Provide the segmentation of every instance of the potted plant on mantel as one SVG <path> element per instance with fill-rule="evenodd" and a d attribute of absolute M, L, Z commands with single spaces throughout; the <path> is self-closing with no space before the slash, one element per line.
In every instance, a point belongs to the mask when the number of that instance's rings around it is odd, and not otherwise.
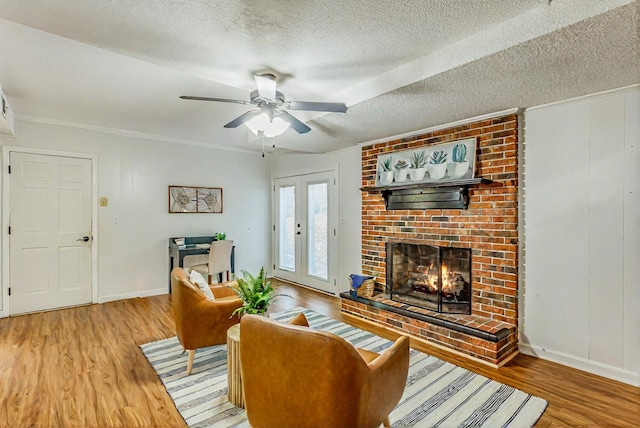
<path fill-rule="evenodd" d="M 468 171 L 469 167 L 469 161 L 466 160 L 467 148 L 465 144 L 461 143 L 455 145 L 452 151 L 452 162 L 450 169 L 449 176 L 453 178 L 460 178 Z"/>
<path fill-rule="evenodd" d="M 385 159 L 380 161 L 380 165 L 382 169 L 380 172 L 380 185 L 387 185 L 391 184 L 393 180 L 394 174 L 392 170 L 392 166 L 393 158 L 390 156 Z"/>
<path fill-rule="evenodd" d="M 429 171 L 430 177 L 436 180 L 443 178 L 446 173 L 447 164 L 446 163 L 447 155 L 446 151 L 442 150 L 443 151 L 434 151 L 431 155 L 430 160 Z"/>
<path fill-rule="evenodd" d="M 284 296 L 291 297 L 283 294 L 274 294 L 275 291 L 270 282 L 265 275 L 264 267 L 261 268 L 257 276 L 253 276 L 247 270 L 242 270 L 243 277 L 236 280 L 238 286 L 230 286 L 243 301 L 243 305 L 234 311 L 233 315 L 237 314 L 241 317 L 246 314 L 265 315 L 271 302 L 275 297 Z"/>
<path fill-rule="evenodd" d="M 394 166 L 395 170 L 394 175 L 394 180 L 397 182 L 404 182 L 406 179 L 408 171 L 406 169 L 410 165 L 405 161 L 401 159 L 399 160 L 398 160 Z"/>
<path fill-rule="evenodd" d="M 424 150 L 420 150 L 413 153 L 410 158 L 410 177 L 412 181 L 419 181 L 423 179 L 425 175 L 427 160 L 426 154 Z"/>

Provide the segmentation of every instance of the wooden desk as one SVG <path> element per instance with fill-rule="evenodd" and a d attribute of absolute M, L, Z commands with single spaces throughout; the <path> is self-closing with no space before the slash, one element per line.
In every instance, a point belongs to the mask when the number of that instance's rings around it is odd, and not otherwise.
<path fill-rule="evenodd" d="M 209 248 L 199 248 L 197 244 L 209 244 L 217 239 L 213 236 L 201 236 L 199 237 L 185 237 L 185 245 L 179 247 L 175 242 L 175 238 L 169 238 L 169 293 L 171 293 L 171 280 L 170 275 L 176 259 L 177 259 L 179 267 L 184 267 L 184 257 L 188 255 L 194 255 L 209 254 Z M 235 273 L 235 245 L 232 249 L 230 262 L 231 266 L 231 273 Z M 218 276 L 218 282 L 222 282 L 222 272 Z"/>

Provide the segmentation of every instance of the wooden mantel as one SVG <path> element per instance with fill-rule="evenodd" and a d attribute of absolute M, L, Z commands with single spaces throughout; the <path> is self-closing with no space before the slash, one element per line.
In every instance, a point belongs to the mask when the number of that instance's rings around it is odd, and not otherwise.
<path fill-rule="evenodd" d="M 371 187 L 364 187 L 359 190 L 366 192 L 381 192 L 385 202 L 385 206 L 387 210 L 401 209 L 413 209 L 417 210 L 436 209 L 467 209 L 468 205 L 468 187 L 472 185 L 483 184 L 489 184 L 494 181 L 483 178 L 472 178 L 474 179 L 454 180 L 443 182 L 434 182 L 414 183 L 403 185 Z"/>

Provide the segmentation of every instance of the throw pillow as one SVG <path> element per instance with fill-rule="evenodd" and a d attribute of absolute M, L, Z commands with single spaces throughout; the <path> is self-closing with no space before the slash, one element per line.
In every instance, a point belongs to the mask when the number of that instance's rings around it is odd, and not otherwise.
<path fill-rule="evenodd" d="M 205 296 L 208 299 L 212 301 L 215 300 L 214 296 L 207 282 L 201 274 L 195 270 L 191 270 L 190 275 L 190 281 L 198 286 Z"/>

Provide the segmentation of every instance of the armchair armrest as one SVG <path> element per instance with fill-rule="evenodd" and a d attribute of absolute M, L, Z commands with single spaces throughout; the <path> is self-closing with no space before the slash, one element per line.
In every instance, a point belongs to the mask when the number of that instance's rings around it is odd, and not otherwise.
<path fill-rule="evenodd" d="M 210 289 L 211 289 L 213 294 L 216 299 L 224 297 L 232 297 L 238 295 L 233 291 L 231 287 L 235 287 L 237 285 L 236 281 L 230 281 L 219 284 L 215 284 L 209 285 Z"/>
<path fill-rule="evenodd" d="M 387 416 L 394 408 L 387 408 L 390 403 L 397 403 L 403 394 L 408 372 L 410 353 L 409 347 L 410 339 L 406 336 L 400 336 L 391 347 L 388 348 L 376 358 L 367 364 L 370 370 L 370 395 L 367 403 L 368 411 L 373 414 L 381 411 Z"/>

